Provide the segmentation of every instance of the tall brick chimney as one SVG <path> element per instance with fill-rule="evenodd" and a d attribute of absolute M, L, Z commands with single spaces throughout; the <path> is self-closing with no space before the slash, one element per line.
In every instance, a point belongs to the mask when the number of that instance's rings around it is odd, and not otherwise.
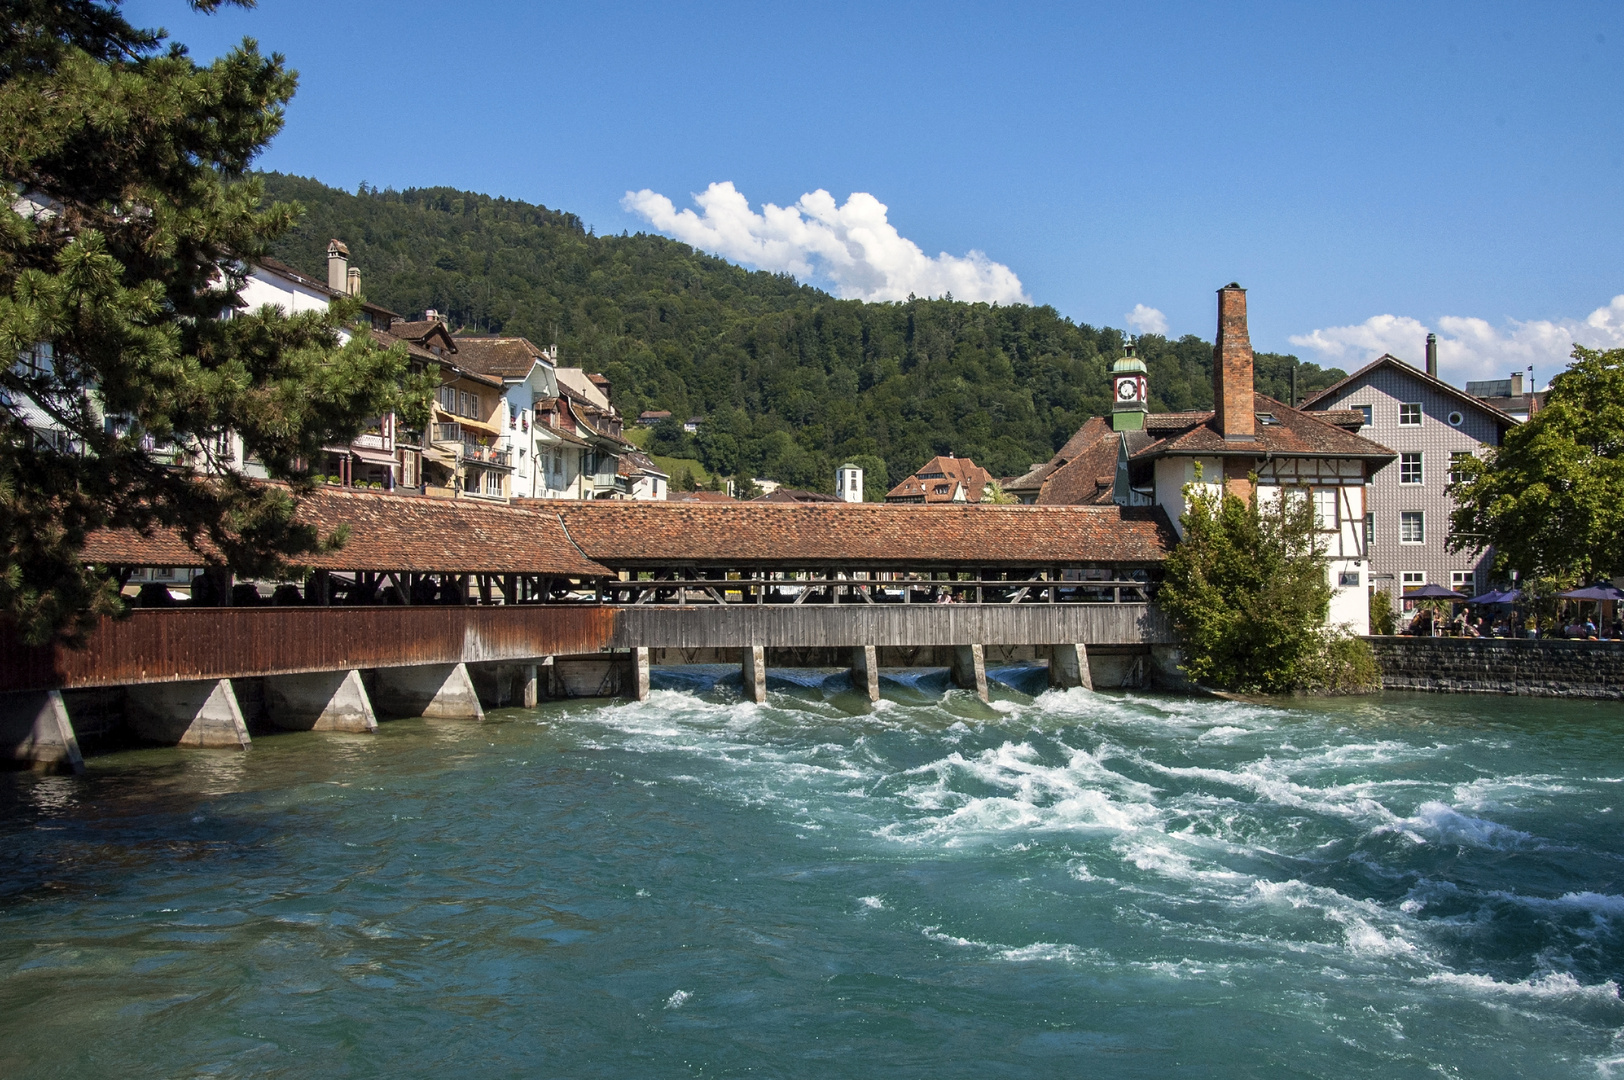
<path fill-rule="evenodd" d="M 1215 410 L 1214 423 L 1217 430 L 1226 440 L 1247 441 L 1255 439 L 1254 382 L 1254 357 L 1247 326 L 1246 291 L 1233 282 L 1218 291 L 1218 326 L 1213 367 Z"/>

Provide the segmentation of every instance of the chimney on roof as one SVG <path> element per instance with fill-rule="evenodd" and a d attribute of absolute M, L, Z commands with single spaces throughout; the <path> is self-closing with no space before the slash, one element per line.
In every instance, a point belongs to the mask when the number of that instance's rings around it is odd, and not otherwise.
<path fill-rule="evenodd" d="M 354 296 L 360 294 L 360 271 L 356 267 L 351 267 L 347 269 L 346 280 L 346 292 L 350 295 Z"/>
<path fill-rule="evenodd" d="M 430 322 L 443 322 L 441 315 L 436 309 L 427 309 L 424 313 L 424 320 Z"/>
<path fill-rule="evenodd" d="M 1509 396 L 1514 397 L 1522 396 L 1523 392 L 1523 374 L 1521 371 L 1511 372 L 1510 379 L 1510 389 Z"/>
<path fill-rule="evenodd" d="M 1246 291 L 1233 282 L 1218 291 L 1218 326 L 1213 368 L 1215 411 L 1214 418 L 1216 430 L 1225 440 L 1248 441 L 1255 439 L 1254 380 L 1254 357 L 1247 326 Z"/>
<path fill-rule="evenodd" d="M 1426 374 L 1433 378 L 1438 378 L 1437 351 L 1437 338 L 1435 333 L 1428 333 L 1426 338 L 1425 353 L 1425 368 Z"/>
<path fill-rule="evenodd" d="M 337 239 L 331 239 L 327 251 L 327 284 L 332 291 L 347 294 L 349 281 L 348 263 L 349 253 L 347 246 Z"/>

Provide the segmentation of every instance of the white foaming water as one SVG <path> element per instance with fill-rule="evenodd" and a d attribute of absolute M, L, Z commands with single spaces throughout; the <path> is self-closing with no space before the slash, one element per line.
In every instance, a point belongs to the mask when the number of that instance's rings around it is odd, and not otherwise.
<path fill-rule="evenodd" d="M 1398 820 L 1378 831 L 1396 831 L 1419 843 L 1433 842 L 1446 844 L 1469 845 L 1504 850 L 1531 843 L 1535 839 L 1528 834 L 1485 819 L 1463 814 L 1450 805 L 1435 800 L 1420 804 L 1412 816 Z"/>
<path fill-rule="evenodd" d="M 1452 968 L 1452 951 L 1477 923 L 1432 917 L 1434 906 L 1502 902 L 1549 909 L 1566 925 L 1576 916 L 1593 928 L 1567 930 L 1575 942 L 1607 933 L 1624 910 L 1624 897 L 1579 890 L 1555 899 L 1463 894 L 1452 884 L 1417 881 L 1386 900 L 1364 895 L 1339 871 L 1318 884 L 1309 875 L 1335 869 L 1360 845 L 1373 844 L 1370 867 L 1384 874 L 1385 852 L 1452 848 L 1496 852 L 1545 850 L 1538 836 L 1488 817 L 1515 795 L 1561 796 L 1572 784 L 1548 775 L 1429 779 L 1429 771 L 1460 751 L 1435 739 L 1365 738 L 1298 713 L 1243 703 L 1107 696 L 1074 690 L 1045 692 L 1030 701 L 998 701 L 993 717 L 973 718 L 961 697 L 941 705 L 883 701 L 869 715 L 848 715 L 822 701 L 772 694 L 766 707 L 661 690 L 646 704 L 602 710 L 593 717 L 613 737 L 594 740 L 638 753 L 678 754 L 705 763 L 682 769 L 714 792 L 755 805 L 780 807 L 803 838 L 823 827 L 849 837 L 853 828 L 879 845 L 876 857 L 931 851 L 971 859 L 980 851 L 1035 855 L 1067 844 L 1056 865 L 1076 888 L 1117 897 L 1131 923 L 1162 929 L 1171 949 L 1296 958 L 1332 979 L 1385 973 L 1406 983 L 1545 1000 L 1617 1001 L 1617 987 L 1558 971 L 1510 982 Z M 1002 962 L 1124 967 L 1165 978 L 1212 978 L 1213 960 L 1180 955 L 1132 960 L 1064 941 L 998 942 L 962 936 L 941 923 L 921 928 L 926 939 Z M 856 898 L 862 912 L 892 909 L 878 893 Z"/>
<path fill-rule="evenodd" d="M 1620 1004 L 1619 986 L 1611 980 L 1598 984 L 1584 985 L 1567 972 L 1552 973 L 1536 978 L 1506 982 L 1485 975 L 1465 973 L 1439 972 L 1415 980 L 1424 985 L 1465 990 L 1480 994 L 1516 998 L 1579 998 L 1602 1004 Z"/>

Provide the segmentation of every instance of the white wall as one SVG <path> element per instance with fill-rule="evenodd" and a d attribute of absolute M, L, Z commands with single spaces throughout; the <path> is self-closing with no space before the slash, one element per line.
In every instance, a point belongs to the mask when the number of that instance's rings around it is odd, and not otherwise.
<path fill-rule="evenodd" d="M 1220 490 L 1223 472 L 1221 460 L 1216 458 L 1163 457 L 1154 462 L 1154 494 L 1156 505 L 1161 506 L 1169 518 L 1178 537 L 1182 540 L 1184 535 L 1181 520 L 1186 508 L 1184 489 L 1185 485 L 1195 482 L 1196 465 L 1200 464 L 1202 475 L 1201 485 L 1210 493 L 1215 494 Z"/>

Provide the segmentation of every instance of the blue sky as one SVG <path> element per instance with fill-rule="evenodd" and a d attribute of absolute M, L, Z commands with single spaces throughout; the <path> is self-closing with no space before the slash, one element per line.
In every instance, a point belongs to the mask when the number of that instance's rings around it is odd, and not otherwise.
<path fill-rule="evenodd" d="M 1348 366 L 1384 349 L 1418 360 L 1425 331 L 1440 332 L 1445 377 L 1494 377 L 1532 363 L 1543 383 L 1573 341 L 1624 346 L 1624 219 L 1624 4 L 732 4 L 364 3 L 351 0 L 262 0 L 258 10 L 197 17 L 178 0 L 138 0 L 128 12 L 210 57 L 250 34 L 302 74 L 287 126 L 261 164 L 346 187 L 448 184 L 572 210 L 600 232 L 663 230 L 856 296 L 918 284 L 921 295 L 949 284 L 1019 293 L 1084 322 L 1121 326 L 1140 304 L 1143 324 L 1212 337 L 1216 287 L 1234 279 L 1249 287 L 1255 345 Z M 692 198 L 721 182 L 734 187 L 701 216 Z M 895 230 L 839 265 L 876 221 Z M 762 203 L 801 210 L 759 219 Z"/>

